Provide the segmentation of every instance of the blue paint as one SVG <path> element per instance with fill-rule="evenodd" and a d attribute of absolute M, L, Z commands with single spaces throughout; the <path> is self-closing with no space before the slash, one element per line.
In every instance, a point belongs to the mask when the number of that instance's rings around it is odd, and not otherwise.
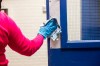
<path fill-rule="evenodd" d="M 62 49 L 64 50 L 60 49 L 50 49 L 49 59 L 50 61 L 49 62 L 49 66 L 100 66 L 100 49 Z"/>
<path fill-rule="evenodd" d="M 60 24 L 62 33 L 61 34 L 61 46 L 62 48 L 66 46 L 66 41 L 68 40 L 68 36 L 66 35 L 68 35 L 67 30 L 67 26 L 66 28 L 67 24 L 67 12 L 66 7 L 67 9 L 66 0 L 61 0 L 60 3 Z"/>
<path fill-rule="evenodd" d="M 61 34 L 61 48 L 60 49 L 52 49 L 50 48 L 50 39 L 48 39 L 48 66 L 100 66 L 100 42 L 99 41 L 96 42 L 96 41 L 95 42 L 91 40 L 91 41 L 87 42 L 86 41 L 83 41 L 81 42 L 82 41 L 68 42 L 67 40 L 68 40 L 68 37 L 67 37 L 68 35 L 67 35 L 67 28 L 66 27 L 67 26 L 67 14 L 66 13 L 67 13 L 67 10 L 66 10 L 66 0 L 60 0 L 60 9 L 61 11 L 60 11 L 60 15 L 62 16 L 60 17 L 61 23 L 60 24 L 61 24 L 61 28 L 62 28 L 62 34 Z M 89 5 L 90 1 L 92 1 L 92 3 L 94 3 L 97 4 L 98 2 L 100 2 L 99 0 L 82 0 L 82 9 L 83 11 L 82 11 L 82 15 L 83 17 L 82 17 L 82 23 L 84 27 L 84 23 L 83 23 L 85 20 L 88 21 L 88 19 L 85 19 L 87 17 L 87 18 L 98 18 L 97 14 L 98 15 L 97 10 L 96 11 L 91 11 L 92 15 L 96 15 L 95 17 L 94 16 L 88 17 L 89 15 L 91 15 L 91 14 L 88 14 L 88 13 L 90 10 L 87 10 L 87 11 L 85 9 L 88 9 L 89 7 L 86 6 L 87 2 Z M 46 3 L 47 3 L 47 20 L 49 18 L 49 0 L 46 0 Z M 95 32 L 92 31 L 95 29 L 98 31 L 99 29 L 98 27 L 93 28 L 93 30 L 91 30 L 94 35 Z M 91 21 L 91 22 L 93 21 L 93 22 L 96 21 L 94 19 L 91 20 L 89 19 L 89 21 Z M 92 10 L 92 9 L 98 9 L 98 8 L 90 8 Z M 98 6 L 98 5 L 95 5 L 95 6 Z M 94 12 L 96 12 L 96 14 Z M 86 16 L 87 14 L 88 16 Z M 85 15 L 86 17 L 84 17 Z M 84 32 L 81 32 L 84 33 Z M 97 38 L 97 37 L 94 37 Z M 92 12 L 93 12 L 93 13 Z M 98 21 L 98 20 L 97 20 Z M 82 28 L 83 29 L 83 28 Z M 90 29 L 89 29 L 90 30 Z M 84 36 L 84 35 L 83 35 Z M 86 38 L 86 37 L 85 37 Z M 83 39 L 83 38 L 82 39 Z"/>
<path fill-rule="evenodd" d="M 50 18 L 49 15 L 50 17 L 49 12 L 49 0 L 46 0 L 46 15 L 48 20 Z"/>
<path fill-rule="evenodd" d="M 100 40 L 100 16 L 99 18 L 100 14 L 100 10 L 99 12 L 100 8 L 99 9 L 100 6 L 100 1 L 98 0 L 83 0 L 81 1 L 82 5 L 82 38 L 80 39 L 85 40 L 90 40 L 88 42 L 86 41 L 79 41 L 69 42 L 68 39 L 67 26 L 66 28 L 67 24 L 67 13 L 66 15 L 67 11 L 67 7 L 66 6 L 67 2 L 66 1 L 68 0 L 61 0 L 60 3 L 60 12 L 61 18 L 60 16 L 61 24 L 62 31 L 61 38 L 61 48 L 94 48 L 92 47 L 96 48 L 100 47 L 100 41 L 95 42 L 91 40 Z"/>
<path fill-rule="evenodd" d="M 48 66 L 50 66 L 50 59 L 51 61 L 50 56 L 49 54 L 51 54 L 50 49 L 50 39 L 47 39 L 48 43 L 47 41 L 48 45 L 47 43 L 48 49 Z M 48 19 L 50 18 L 49 9 L 49 0 L 46 0 L 46 8 L 47 14 L 46 12 L 47 16 L 47 20 Z"/>

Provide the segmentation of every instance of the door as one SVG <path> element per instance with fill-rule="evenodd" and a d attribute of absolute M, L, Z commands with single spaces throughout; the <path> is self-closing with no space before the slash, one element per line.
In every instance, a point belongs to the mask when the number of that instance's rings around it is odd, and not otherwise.
<path fill-rule="evenodd" d="M 59 40 L 55 41 L 50 40 L 52 39 L 48 39 L 48 60 L 49 66 L 100 66 L 100 62 L 99 64 L 100 58 L 100 23 L 100 18 L 99 20 L 100 14 L 100 1 L 98 0 L 47 0 L 47 18 L 53 17 L 57 18 L 59 24 L 60 24 L 62 32 L 59 38 Z"/>

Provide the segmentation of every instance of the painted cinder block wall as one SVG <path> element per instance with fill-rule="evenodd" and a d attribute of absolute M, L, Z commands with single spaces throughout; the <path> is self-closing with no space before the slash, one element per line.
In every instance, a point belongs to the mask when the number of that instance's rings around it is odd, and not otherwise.
<path fill-rule="evenodd" d="M 3 8 L 7 8 L 8 10 L 8 14 L 16 23 L 20 28 L 25 36 L 30 39 L 35 38 L 35 37 L 37 34 L 40 26 L 46 19 L 46 13 L 43 13 L 43 6 L 45 6 L 45 0 L 3 0 L 2 7 Z M 30 57 L 27 57 L 19 54 L 13 51 L 7 46 L 6 51 L 7 58 L 9 59 L 9 66 L 48 66 L 47 47 L 47 43 L 45 39 L 43 46 L 42 44 L 42 46 L 35 54 Z"/>

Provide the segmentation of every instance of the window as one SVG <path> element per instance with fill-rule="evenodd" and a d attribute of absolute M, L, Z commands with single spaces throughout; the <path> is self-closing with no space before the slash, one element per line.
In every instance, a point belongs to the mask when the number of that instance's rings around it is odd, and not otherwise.
<path fill-rule="evenodd" d="M 100 1 L 98 0 L 67 0 L 67 21 L 68 27 L 67 25 L 68 29 L 68 40 L 72 41 L 73 40 L 100 40 L 100 6 L 99 8 L 100 4 Z"/>
<path fill-rule="evenodd" d="M 60 8 L 61 12 L 60 12 L 62 32 L 61 40 L 61 44 L 62 48 L 89 48 L 89 47 L 91 48 L 100 47 L 100 1 L 98 0 L 63 0 L 61 1 L 60 2 L 60 6 L 61 4 Z"/>

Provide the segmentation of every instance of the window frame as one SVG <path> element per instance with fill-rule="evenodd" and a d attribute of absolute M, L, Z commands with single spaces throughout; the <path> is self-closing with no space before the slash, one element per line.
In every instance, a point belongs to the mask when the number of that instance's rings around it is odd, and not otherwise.
<path fill-rule="evenodd" d="M 67 23 L 67 4 L 66 6 L 67 2 L 66 1 L 68 0 L 61 0 L 60 3 L 60 18 L 61 22 L 60 22 L 62 30 L 61 28 L 62 31 L 61 36 L 61 48 L 100 48 L 100 41 L 98 40 L 94 41 L 96 40 L 90 40 L 84 41 L 86 40 L 72 41 L 68 41 L 68 36 Z M 66 27 L 65 28 L 65 26 L 66 26 Z M 66 35 L 66 36 L 65 37 L 65 35 Z"/>
<path fill-rule="evenodd" d="M 68 36 L 67 23 L 67 4 L 66 6 L 67 2 L 66 1 L 68 0 L 61 0 L 60 3 L 60 24 L 62 33 L 61 34 L 61 38 L 60 36 L 61 40 L 61 49 L 72 48 L 100 48 L 100 42 L 98 39 L 97 41 L 91 40 L 83 41 L 85 40 L 75 41 L 68 41 Z M 49 10 L 49 0 L 46 0 L 46 4 L 47 14 L 47 19 L 51 18 L 50 17 Z M 48 49 L 50 49 L 50 39 L 48 39 Z"/>

